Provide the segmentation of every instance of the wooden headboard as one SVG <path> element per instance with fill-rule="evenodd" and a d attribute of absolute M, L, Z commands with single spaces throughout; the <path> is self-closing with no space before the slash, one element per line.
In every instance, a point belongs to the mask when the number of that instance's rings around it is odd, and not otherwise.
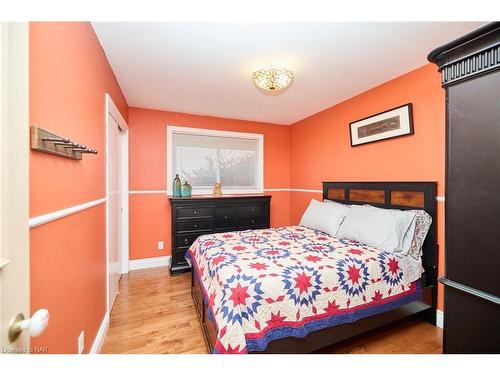
<path fill-rule="evenodd" d="M 432 218 L 432 223 L 423 245 L 423 251 L 422 262 L 425 269 L 425 285 L 437 285 L 437 279 L 438 249 L 436 238 L 436 215 L 436 182 L 323 182 L 323 199 L 327 199 L 346 204 L 368 204 L 384 208 L 393 208 L 402 210 L 417 209 L 424 209 Z"/>

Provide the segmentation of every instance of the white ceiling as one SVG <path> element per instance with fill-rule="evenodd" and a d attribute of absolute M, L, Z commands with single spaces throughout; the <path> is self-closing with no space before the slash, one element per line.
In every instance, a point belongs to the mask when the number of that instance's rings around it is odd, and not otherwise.
<path fill-rule="evenodd" d="M 283 124 L 291 124 L 425 64 L 427 54 L 433 49 L 479 26 L 481 22 L 405 23 L 277 23 L 272 24 L 246 23 L 166 23 L 94 22 L 93 26 L 130 106 Z M 257 90 L 250 78 L 253 71 L 271 65 L 288 68 L 295 74 L 295 80 L 288 90 L 279 96 L 266 96 Z"/>

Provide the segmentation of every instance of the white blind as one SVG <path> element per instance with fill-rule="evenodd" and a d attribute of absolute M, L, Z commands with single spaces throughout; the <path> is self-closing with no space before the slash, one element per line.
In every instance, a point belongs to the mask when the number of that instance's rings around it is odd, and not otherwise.
<path fill-rule="evenodd" d="M 173 133 L 172 145 L 173 149 L 173 160 L 174 174 L 179 174 L 183 184 L 186 179 L 192 185 L 193 189 L 211 189 L 216 182 L 221 182 L 224 190 L 231 189 L 256 189 L 258 182 L 257 169 L 259 140 L 208 135 L 194 134 Z"/>

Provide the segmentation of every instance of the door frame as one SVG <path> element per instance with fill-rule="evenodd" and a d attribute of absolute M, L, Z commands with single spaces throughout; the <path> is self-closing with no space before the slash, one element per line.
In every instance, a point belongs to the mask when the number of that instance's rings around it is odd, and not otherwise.
<path fill-rule="evenodd" d="M 108 166 L 109 138 L 109 126 L 108 115 L 110 115 L 115 119 L 123 133 L 121 138 L 122 142 L 121 149 L 122 153 L 121 158 L 121 172 L 123 180 L 121 186 L 121 200 L 122 214 L 120 219 L 121 225 L 121 237 L 120 241 L 121 265 L 120 264 L 121 273 L 124 274 L 129 272 L 129 207 L 128 192 L 129 188 L 128 163 L 128 148 L 129 138 L 128 131 L 129 127 L 125 120 L 112 99 L 110 94 L 105 93 L 105 128 L 106 150 L 106 156 L 105 160 L 106 166 L 106 303 L 108 315 L 112 306 L 109 306 L 109 291 L 110 287 L 109 282 L 109 210 L 109 170 Z"/>
<path fill-rule="evenodd" d="M 29 24 L 25 22 L 0 22 L 0 139 L 1 145 L 0 168 L 0 237 L 2 254 L 0 254 L 0 277 L 2 278 L 0 294 L 0 310 L 1 328 L 0 347 L 7 349 L 15 348 L 20 349 L 19 353 L 27 353 L 30 343 L 29 335 L 26 331 L 12 345 L 8 340 L 7 333 L 9 320 L 20 312 L 26 317 L 30 317 L 30 268 L 29 237 L 29 83 Z"/>

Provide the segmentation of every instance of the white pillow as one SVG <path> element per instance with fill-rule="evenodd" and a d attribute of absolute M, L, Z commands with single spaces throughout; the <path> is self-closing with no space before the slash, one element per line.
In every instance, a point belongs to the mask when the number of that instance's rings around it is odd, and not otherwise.
<path fill-rule="evenodd" d="M 333 201 L 334 200 L 324 199 L 323 202 L 326 203 L 333 203 L 337 205 L 339 205 L 343 207 L 348 208 L 351 206 L 346 204 L 345 204 Z"/>
<path fill-rule="evenodd" d="M 415 218 L 416 211 L 404 211 L 392 209 L 383 209 L 367 205 L 362 206 L 352 205 L 347 213 L 338 233 L 339 237 L 360 242 L 376 248 L 383 251 L 394 253 L 402 252 L 404 243 L 404 237 Z"/>
<path fill-rule="evenodd" d="M 320 202 L 314 199 L 312 199 L 308 207 L 301 218 L 299 225 L 305 226 L 309 228 L 321 231 L 332 235 L 336 235 L 342 222 L 344 219 L 349 208 L 344 205 L 333 202 Z"/>

